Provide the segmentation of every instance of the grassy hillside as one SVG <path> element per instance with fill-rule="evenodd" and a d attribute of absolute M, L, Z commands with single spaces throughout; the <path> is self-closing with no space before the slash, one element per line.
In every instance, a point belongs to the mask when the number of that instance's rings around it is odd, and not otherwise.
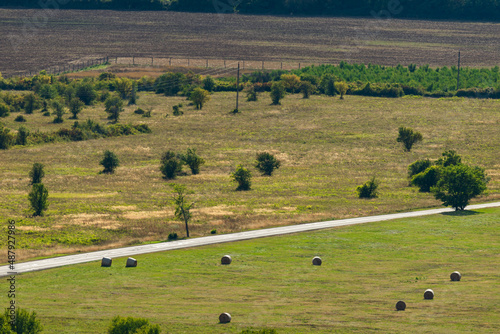
<path fill-rule="evenodd" d="M 147 318 L 161 326 L 164 333 L 239 333 L 246 328 L 275 328 L 280 333 L 467 333 L 493 333 L 500 325 L 497 307 L 500 302 L 497 288 L 500 283 L 498 268 L 500 245 L 500 209 L 488 209 L 338 228 L 323 231 L 138 256 L 138 268 L 124 268 L 125 259 L 114 259 L 112 268 L 101 268 L 98 262 L 21 275 L 17 277 L 17 306 L 35 310 L 41 319 L 47 333 L 104 333 L 115 315 Z M 228 311 L 234 318 L 229 325 L 218 324 L 218 315 Z M 220 266 L 220 258 L 226 254 L 232 255 L 233 263 L 228 266 Z M 435 300 L 424 300 L 423 293 L 428 287 L 435 291 Z M 397 312 L 394 306 L 399 299 L 407 303 L 407 311 Z M 457 270 L 462 274 L 461 282 L 450 282 L 450 273 Z M 320 256 L 323 261 L 322 267 L 312 266 L 313 256 Z M 0 301 L 7 306 L 6 294 L 1 294 Z"/>
<path fill-rule="evenodd" d="M 462 156 L 464 163 L 483 167 L 491 178 L 488 193 L 477 201 L 491 201 L 500 199 L 500 176 L 497 155 L 499 151 L 499 100 L 489 100 L 408 98 L 390 99 L 350 96 L 344 100 L 317 95 L 306 101 L 298 95 L 288 95 L 280 106 L 272 106 L 268 93 L 261 94 L 258 102 L 240 102 L 241 115 L 229 114 L 234 108 L 234 93 L 216 93 L 202 110 L 197 111 L 181 97 L 166 97 L 150 93 L 141 93 L 138 103 L 142 109 L 153 108 L 152 118 L 145 118 L 133 113 L 134 107 L 127 107 L 121 118 L 122 123 L 146 123 L 154 131 L 149 134 L 74 142 L 63 142 L 1 150 L 0 220 L 17 219 L 19 229 L 19 258 L 99 248 L 165 239 L 172 231 L 184 236 L 183 224 L 174 220 L 170 183 L 162 178 L 159 168 L 161 154 L 170 149 L 183 154 L 189 148 L 194 148 L 206 161 L 199 175 L 193 176 L 188 172 L 174 181 L 194 192 L 188 199 L 197 202 L 191 229 L 192 236 L 208 235 L 213 228 L 220 233 L 322 220 L 342 218 L 441 206 L 432 196 L 408 187 L 407 166 L 414 161 L 423 158 L 438 159 L 444 150 L 454 149 Z M 28 208 L 28 172 L 35 161 L 46 165 L 44 182 L 49 192 L 49 208 L 44 217 L 31 218 Z M 253 167 L 256 155 L 260 151 L 272 151 L 283 164 L 273 177 L 262 177 Z M 73 122 L 66 116 L 63 124 L 51 124 L 52 117 L 45 117 L 38 111 L 31 115 L 25 115 L 29 130 L 53 131 L 62 127 L 69 128 Z M 405 153 L 401 144 L 396 142 L 397 130 L 401 126 L 409 126 L 422 133 L 424 140 L 409 153 Z M 229 177 L 239 163 L 253 172 L 252 190 L 247 192 L 235 191 L 236 185 Z M 373 176 L 380 180 L 380 197 L 372 200 L 358 200 L 355 189 Z M 105 150 L 112 150 L 122 162 L 114 175 L 99 174 L 102 168 L 99 163 Z M 108 122 L 102 103 L 83 110 L 79 120 L 90 118 L 103 124 Z M 20 123 L 14 122 L 17 112 L 1 120 L 11 129 L 17 129 Z M 172 106 L 183 102 L 184 116 L 172 117 Z"/>

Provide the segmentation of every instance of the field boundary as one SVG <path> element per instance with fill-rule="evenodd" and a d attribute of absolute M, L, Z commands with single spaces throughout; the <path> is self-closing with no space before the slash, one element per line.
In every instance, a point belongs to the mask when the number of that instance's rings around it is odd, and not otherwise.
<path fill-rule="evenodd" d="M 15 269 L 12 269 L 10 265 L 0 266 L 0 277 L 8 276 L 60 267 L 70 265 L 79 264 L 101 260 L 104 257 L 116 258 L 165 251 L 196 247 L 231 242 L 296 233 L 313 231 L 330 228 L 344 226 L 399 219 L 454 212 L 452 208 L 429 209 L 428 210 L 363 217 L 345 219 L 295 225 L 264 229 L 212 236 L 203 237 L 192 239 L 120 248 L 59 257 L 21 263 L 15 265 Z M 483 204 L 471 205 L 466 208 L 469 210 L 500 207 L 500 202 L 495 202 Z"/>

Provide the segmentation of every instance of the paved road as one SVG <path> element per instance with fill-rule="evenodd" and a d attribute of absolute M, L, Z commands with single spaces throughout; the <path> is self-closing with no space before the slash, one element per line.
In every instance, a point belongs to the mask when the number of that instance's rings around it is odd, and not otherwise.
<path fill-rule="evenodd" d="M 202 246 L 207 245 L 266 237 L 331 228 L 336 227 L 405 218 L 437 214 L 454 211 L 449 208 L 438 209 L 374 216 L 346 219 L 305 224 L 249 231 L 236 233 L 203 237 L 192 239 L 136 246 L 114 249 L 93 252 L 89 253 L 65 256 L 16 264 L 14 270 L 10 270 L 8 266 L 4 266 L 0 267 L 0 277 L 17 274 L 48 269 L 52 268 L 95 261 L 99 261 L 104 257 L 116 258 L 163 251 Z M 500 202 L 495 202 L 486 204 L 472 205 L 467 207 L 468 210 L 496 207 L 500 207 Z"/>

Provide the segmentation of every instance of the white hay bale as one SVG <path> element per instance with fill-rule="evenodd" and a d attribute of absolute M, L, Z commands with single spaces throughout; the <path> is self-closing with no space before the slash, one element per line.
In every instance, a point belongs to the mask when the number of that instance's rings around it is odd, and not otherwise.
<path fill-rule="evenodd" d="M 127 260 L 126 265 L 126 267 L 137 267 L 137 260 L 133 258 L 129 257 Z"/>
<path fill-rule="evenodd" d="M 456 271 L 454 271 L 450 276 L 451 281 L 459 281 L 461 280 L 461 276 L 460 272 Z"/>
<path fill-rule="evenodd" d="M 220 313 L 219 319 L 220 323 L 227 323 L 231 322 L 231 318 L 232 319 L 230 314 L 228 313 L 222 313 L 221 315 Z"/>
<path fill-rule="evenodd" d="M 223 265 L 227 265 L 231 264 L 232 260 L 232 258 L 228 255 L 224 255 L 221 259 L 221 264 Z"/>
<path fill-rule="evenodd" d="M 404 311 L 406 308 L 406 303 L 403 301 L 401 300 L 396 303 L 396 310 L 400 311 Z"/>
<path fill-rule="evenodd" d="M 427 289 L 426 291 L 425 289 L 424 295 L 424 299 L 428 299 L 427 300 L 435 298 L 434 297 L 434 293 L 432 289 Z"/>
<path fill-rule="evenodd" d="M 313 265 L 320 266 L 321 266 L 322 262 L 322 259 L 320 257 L 316 256 L 317 257 L 314 257 L 312 261 Z"/>
<path fill-rule="evenodd" d="M 101 263 L 101 267 L 111 267 L 112 263 L 112 259 L 107 257 L 103 257 Z"/>

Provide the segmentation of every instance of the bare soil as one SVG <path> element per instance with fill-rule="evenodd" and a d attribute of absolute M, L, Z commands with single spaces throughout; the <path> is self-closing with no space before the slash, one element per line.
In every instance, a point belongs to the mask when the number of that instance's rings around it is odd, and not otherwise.
<path fill-rule="evenodd" d="M 260 66 L 261 61 L 274 61 L 275 65 L 282 62 L 289 63 L 337 63 L 342 61 L 388 65 L 428 64 L 432 66 L 451 66 L 456 64 L 458 50 L 462 50 L 462 62 L 463 66 L 490 67 L 500 64 L 500 23 L 404 20 L 399 19 L 288 17 L 210 14 L 167 12 L 138 12 L 75 10 L 26 10 L 0 9 L 0 72 L 10 75 L 23 71 L 32 71 L 98 57 L 173 57 L 185 60 L 189 58 L 200 58 L 200 66 L 205 65 L 205 59 L 218 60 L 238 60 L 255 61 L 254 67 Z M 183 63 L 177 66 L 187 66 Z"/>

